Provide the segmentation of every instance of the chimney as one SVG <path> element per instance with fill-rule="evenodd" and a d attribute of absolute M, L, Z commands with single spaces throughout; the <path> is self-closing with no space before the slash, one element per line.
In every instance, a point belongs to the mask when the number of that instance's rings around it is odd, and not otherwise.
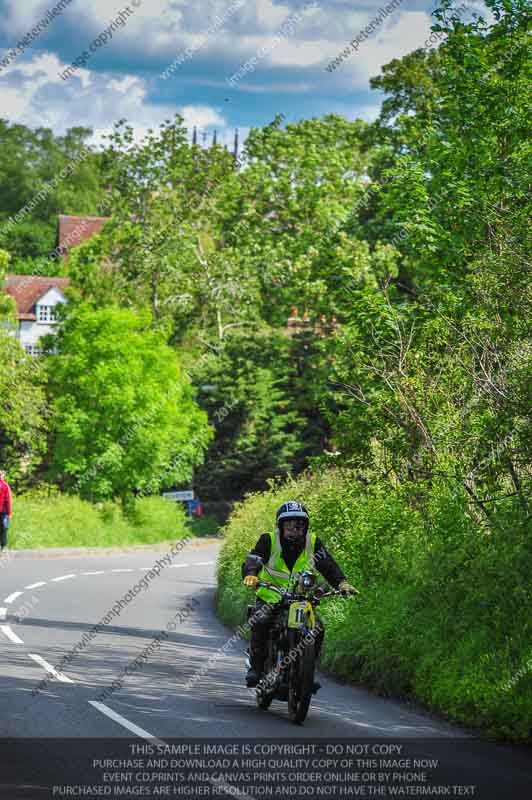
<path fill-rule="evenodd" d="M 301 320 L 299 316 L 297 307 L 292 307 L 290 316 L 287 321 L 286 327 L 288 336 L 292 336 L 297 333 L 300 328 L 301 324 Z"/>

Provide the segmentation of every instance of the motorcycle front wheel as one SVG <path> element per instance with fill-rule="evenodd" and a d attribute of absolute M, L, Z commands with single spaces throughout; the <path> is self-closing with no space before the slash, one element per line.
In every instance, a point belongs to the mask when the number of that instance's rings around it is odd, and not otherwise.
<path fill-rule="evenodd" d="M 311 699 L 314 680 L 315 664 L 315 649 L 314 642 L 309 642 L 301 651 L 290 667 L 288 708 L 290 720 L 296 724 L 302 724 L 307 715 Z"/>

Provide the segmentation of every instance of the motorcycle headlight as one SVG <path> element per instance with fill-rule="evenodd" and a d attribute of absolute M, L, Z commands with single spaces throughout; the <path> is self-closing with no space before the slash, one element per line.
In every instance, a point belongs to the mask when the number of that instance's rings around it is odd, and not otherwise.
<path fill-rule="evenodd" d="M 301 577 L 301 584 L 304 589 L 310 589 L 314 587 L 316 580 L 314 574 L 310 573 L 304 573 Z"/>

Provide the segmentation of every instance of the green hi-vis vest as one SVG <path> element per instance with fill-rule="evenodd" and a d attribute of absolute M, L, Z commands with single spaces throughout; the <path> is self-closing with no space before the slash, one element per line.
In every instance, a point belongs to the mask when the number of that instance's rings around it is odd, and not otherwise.
<path fill-rule="evenodd" d="M 271 554 L 267 566 L 269 571 L 263 568 L 258 576 L 260 580 L 266 581 L 284 589 L 288 588 L 291 572 L 283 559 L 279 531 L 270 534 Z M 305 546 L 294 564 L 292 572 L 296 573 L 306 570 L 314 571 L 314 554 L 316 535 L 307 532 Z M 281 596 L 272 590 L 261 586 L 256 593 L 257 597 L 269 603 L 275 603 L 281 601 Z"/>

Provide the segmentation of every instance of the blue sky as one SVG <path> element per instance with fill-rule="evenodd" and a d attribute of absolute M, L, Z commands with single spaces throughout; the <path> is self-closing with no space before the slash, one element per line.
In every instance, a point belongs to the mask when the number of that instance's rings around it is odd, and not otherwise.
<path fill-rule="evenodd" d="M 96 142 L 111 129 L 114 121 L 123 117 L 133 124 L 138 137 L 178 111 L 190 127 L 195 124 L 211 134 L 216 127 L 220 141 L 230 143 L 235 126 L 245 135 L 251 126 L 267 124 L 278 113 L 284 114 L 287 122 L 334 112 L 349 118 L 375 119 L 382 98 L 369 90 L 369 78 L 379 73 L 382 64 L 424 45 L 430 33 L 431 13 L 436 4 L 428 0 L 403 0 L 346 61 L 331 73 L 325 67 L 387 4 L 380 0 L 174 0 L 63 0 L 65 7 L 17 57 L 0 70 L 0 117 L 34 127 L 45 126 L 59 133 L 78 125 L 94 128 Z M 58 0 L 0 0 L 0 64 L 20 39 L 57 6 Z M 95 45 L 86 63 L 65 80 L 60 75 L 121 14 L 122 23 L 116 22 L 106 44 Z M 481 0 L 465 1 L 469 9 L 486 10 Z M 175 60 L 182 60 L 166 78 L 162 77 Z M 227 80 L 239 72 L 244 75 L 232 85 Z"/>

